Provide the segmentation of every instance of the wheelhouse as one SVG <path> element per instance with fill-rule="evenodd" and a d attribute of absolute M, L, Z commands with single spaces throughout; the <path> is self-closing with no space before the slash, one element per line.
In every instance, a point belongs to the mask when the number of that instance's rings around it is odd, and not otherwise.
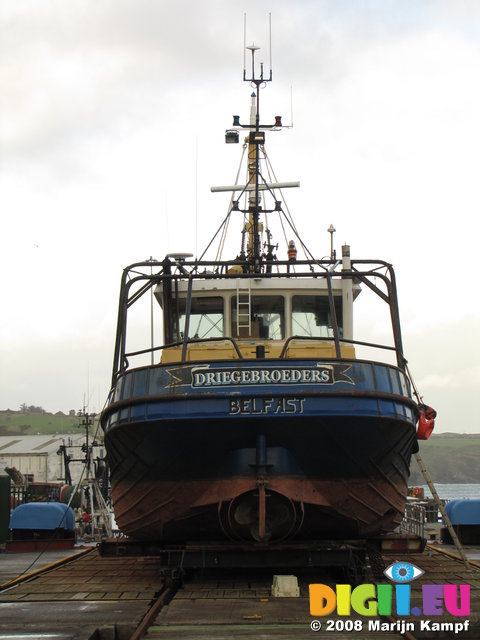
<path fill-rule="evenodd" d="M 395 364 L 405 370 L 394 271 L 388 262 L 350 259 L 349 248 L 344 246 L 342 260 L 276 261 L 273 269 L 265 268 L 256 274 L 251 272 L 247 261 L 211 262 L 188 261 L 177 256 L 169 256 L 162 262 L 148 261 L 131 265 L 124 272 L 121 290 L 112 383 L 129 369 L 142 366 L 214 360 L 293 358 L 351 359 L 358 357 Z M 387 310 L 385 316 L 390 324 L 390 337 L 373 342 L 370 338 L 359 340 L 358 330 L 354 332 L 354 303 L 361 291 L 380 301 Z M 131 325 L 131 316 L 142 301 L 151 305 L 150 333 L 145 326 L 136 331 Z M 394 356 L 394 361 L 377 356 L 389 353 Z M 374 348 L 375 358 L 362 354 Z"/>
<path fill-rule="evenodd" d="M 335 333 L 339 339 L 352 339 L 351 322 L 353 297 L 359 294 L 360 286 L 338 280 L 332 283 L 330 296 L 325 278 L 299 280 L 285 276 L 276 278 L 272 277 L 239 278 L 234 275 L 214 281 L 199 279 L 193 281 L 189 300 L 189 283 L 185 280 L 177 281 L 171 294 L 168 286 L 157 285 L 155 295 L 164 312 L 164 340 L 166 345 L 175 343 L 163 350 L 161 362 L 179 361 L 184 340 L 187 344 L 186 360 L 199 360 L 215 358 L 238 358 L 235 345 L 243 357 L 279 357 L 286 343 L 294 338 L 310 340 L 299 345 L 290 344 L 286 357 L 297 357 L 299 347 L 304 357 L 306 348 L 312 356 L 335 357 Z M 354 357 L 353 346 L 342 344 L 341 349 L 342 356 Z M 166 295 L 170 300 L 165 305 Z"/>

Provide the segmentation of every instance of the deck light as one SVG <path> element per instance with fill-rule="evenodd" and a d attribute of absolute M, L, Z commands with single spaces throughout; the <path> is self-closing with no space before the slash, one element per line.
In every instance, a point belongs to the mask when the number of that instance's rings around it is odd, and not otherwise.
<path fill-rule="evenodd" d="M 225 133 L 225 142 L 230 144 L 231 143 L 238 143 L 239 141 L 239 135 L 238 131 L 234 130 L 227 130 Z"/>
<path fill-rule="evenodd" d="M 282 123 L 281 116 L 275 116 L 275 127 L 282 127 Z"/>
<path fill-rule="evenodd" d="M 233 125 L 231 126 L 241 126 L 240 123 L 240 116 L 236 115 L 234 115 L 233 118 Z"/>

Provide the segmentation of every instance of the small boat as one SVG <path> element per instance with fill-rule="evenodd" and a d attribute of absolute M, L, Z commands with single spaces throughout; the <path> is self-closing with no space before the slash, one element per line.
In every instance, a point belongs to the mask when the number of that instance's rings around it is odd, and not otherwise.
<path fill-rule="evenodd" d="M 121 532 L 135 539 L 177 544 L 196 541 L 234 541 L 244 544 L 271 544 L 287 541 L 369 538 L 393 530 L 402 520 L 407 494 L 411 455 L 418 450 L 417 440 L 430 436 L 436 412 L 422 404 L 411 379 L 403 350 L 394 269 L 387 261 L 354 258 L 345 244 L 338 258 L 333 247 L 334 226 L 330 226 L 330 254 L 317 260 L 301 238 L 284 202 L 283 191 L 299 183 L 277 181 L 265 149 L 266 134 L 284 129 L 279 115 L 268 125 L 260 124 L 259 95 L 273 77 L 256 68 L 256 46 L 251 46 L 252 70 L 243 77 L 254 88 L 247 123 L 235 115 L 225 142 L 237 144 L 241 136 L 246 179 L 211 191 L 232 193 L 226 217 L 214 237 L 225 248 L 229 222 L 240 224 L 240 249 L 225 259 L 219 251 L 214 259 L 185 253 L 168 254 L 163 261 L 146 260 L 125 268 L 121 284 L 111 392 L 101 418 L 108 458 L 115 518 Z M 272 230 L 275 223 L 288 239 L 281 260 Z M 387 316 L 390 336 L 386 336 L 371 314 L 378 309 Z M 357 323 L 376 339 L 357 337 Z M 145 318 L 138 331 L 131 328 L 131 319 Z M 357 305 L 370 316 L 357 322 Z M 368 295 L 377 300 L 370 306 L 360 302 Z"/>

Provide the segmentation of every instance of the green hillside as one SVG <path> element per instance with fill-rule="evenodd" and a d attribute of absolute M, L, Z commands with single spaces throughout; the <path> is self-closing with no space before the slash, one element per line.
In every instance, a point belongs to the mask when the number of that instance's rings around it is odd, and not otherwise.
<path fill-rule="evenodd" d="M 60 433 L 78 433 L 81 422 L 81 417 L 67 415 L 60 412 L 54 414 L 46 412 L 25 413 L 20 411 L 0 411 L 0 436 L 11 435 L 43 435 Z"/>
<path fill-rule="evenodd" d="M 428 441 L 420 442 L 420 454 L 432 479 L 436 483 L 480 483 L 480 434 L 461 434 L 445 433 L 433 435 Z M 412 460 L 411 473 L 409 484 L 413 485 L 425 483 L 422 475 L 415 460 Z"/>

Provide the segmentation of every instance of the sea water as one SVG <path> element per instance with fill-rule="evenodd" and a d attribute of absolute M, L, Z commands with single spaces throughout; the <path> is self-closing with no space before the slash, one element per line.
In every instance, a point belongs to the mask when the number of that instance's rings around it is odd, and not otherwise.
<path fill-rule="evenodd" d="M 444 500 L 462 499 L 463 498 L 467 499 L 480 498 L 480 484 L 434 484 L 435 488 L 440 498 Z M 421 485 L 424 490 L 425 499 L 432 497 L 431 491 L 427 485 Z"/>

